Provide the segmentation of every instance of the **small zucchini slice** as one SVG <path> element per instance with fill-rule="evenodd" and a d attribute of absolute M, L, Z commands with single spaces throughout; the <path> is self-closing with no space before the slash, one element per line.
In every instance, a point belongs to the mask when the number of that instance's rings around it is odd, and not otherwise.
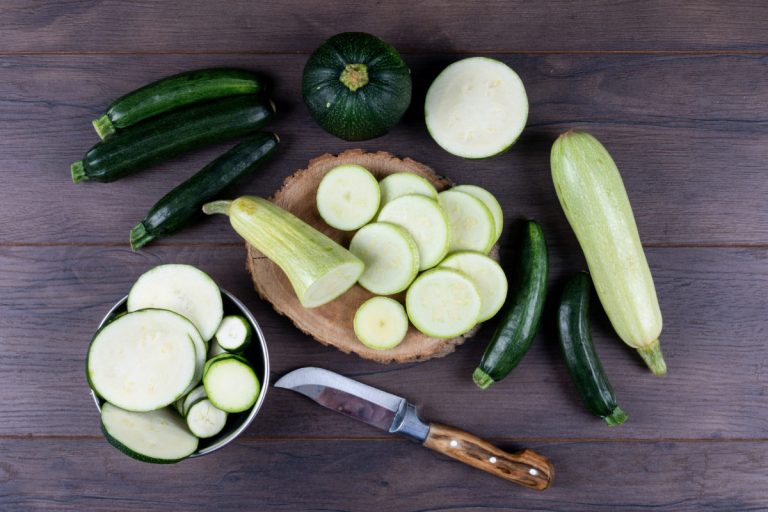
<path fill-rule="evenodd" d="M 204 371 L 203 381 L 208 398 L 214 406 L 223 411 L 233 413 L 246 411 L 256 403 L 260 392 L 260 383 L 254 371 L 244 358 L 234 355 L 221 355 L 208 362 Z"/>
<path fill-rule="evenodd" d="M 319 214 L 328 225 L 337 229 L 345 231 L 352 231 L 360 228 L 372 220 L 379 210 L 380 198 L 379 184 L 374 176 L 362 166 L 349 164 L 336 167 L 329 171 L 323 178 L 318 187 L 316 195 L 316 203 Z"/>
<path fill-rule="evenodd" d="M 581 272 L 570 278 L 564 289 L 558 311 L 558 327 L 560 343 L 568 371 L 585 405 L 591 413 L 604 419 L 609 426 L 620 425 L 628 419 L 628 415 L 618 406 L 614 391 L 606 376 L 594 346 L 589 327 L 589 308 L 591 285 L 591 279 L 587 273 Z"/>
<path fill-rule="evenodd" d="M 506 276 L 500 265 L 493 259 L 481 253 L 466 251 L 450 254 L 438 267 L 445 268 L 450 268 L 461 271 L 471 279 L 479 291 L 482 301 L 482 306 L 478 322 L 483 322 L 493 317 L 501 308 L 506 300 L 508 289 L 508 284 Z"/>
<path fill-rule="evenodd" d="M 465 193 L 473 196 L 482 201 L 489 210 L 493 217 L 495 226 L 495 238 L 494 243 L 496 243 L 502 234 L 503 228 L 503 211 L 497 199 L 487 190 L 475 185 L 459 185 L 451 189 L 451 190 Z"/>
<path fill-rule="evenodd" d="M 226 424 L 228 413 L 217 408 L 213 405 L 209 399 L 205 398 L 191 405 L 187 412 L 186 417 L 187 426 L 192 433 L 199 438 L 209 438 L 215 436 L 223 430 Z"/>
<path fill-rule="evenodd" d="M 223 318 L 214 336 L 215 340 L 220 347 L 228 352 L 241 352 L 247 348 L 251 341 L 253 332 L 250 322 L 245 318 L 239 315 L 228 315 Z"/>
<path fill-rule="evenodd" d="M 438 267 L 420 275 L 409 288 L 406 297 L 406 305 L 408 316 L 415 327 L 428 336 L 445 339 L 453 338 L 464 334 L 477 324 L 482 306 L 481 296 L 472 280 L 460 271 Z"/>
<path fill-rule="evenodd" d="M 398 293 L 406 289 L 417 276 L 419 268 L 419 252 L 415 241 L 407 231 L 399 226 L 385 222 L 376 222 L 363 227 L 355 234 L 348 249 L 365 263 L 365 270 L 359 280 L 359 284 L 372 293 L 382 295 L 390 295 Z"/>
<path fill-rule="evenodd" d="M 449 252 L 467 250 L 479 252 L 486 254 L 491 250 L 496 238 L 496 228 L 492 214 L 481 200 L 471 195 L 452 190 L 447 190 L 439 194 L 439 204 L 447 216 L 450 230 L 450 245 Z"/>
<path fill-rule="evenodd" d="M 386 297 L 373 297 L 362 304 L 357 311 L 354 318 L 354 330 L 357 337 L 364 345 L 377 350 L 384 350 L 394 348 L 402 342 L 407 332 L 409 324 L 407 315 L 403 306 L 396 300 Z"/>
<path fill-rule="evenodd" d="M 480 364 L 473 373 L 473 380 L 480 388 L 485 389 L 493 383 L 502 380 L 513 370 L 528 351 L 538 330 L 546 295 L 546 288 L 548 273 L 548 256 L 546 244 L 541 228 L 535 221 L 529 220 L 524 229 L 517 269 L 511 288 L 511 294 L 507 299 L 507 307 L 495 332 L 484 353 Z"/>
<path fill-rule="evenodd" d="M 421 176 L 410 172 L 400 172 L 389 175 L 379 182 L 381 193 L 381 204 L 383 205 L 404 195 L 417 194 L 423 195 L 432 199 L 437 200 L 438 196 L 437 192 L 430 182 Z"/>

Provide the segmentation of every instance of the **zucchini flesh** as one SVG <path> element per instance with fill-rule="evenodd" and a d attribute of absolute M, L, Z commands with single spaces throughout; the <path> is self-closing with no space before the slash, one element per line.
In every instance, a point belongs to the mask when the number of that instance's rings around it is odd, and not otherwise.
<path fill-rule="evenodd" d="M 587 409 L 594 414 L 604 419 L 609 426 L 621 425 L 629 416 L 618 407 L 614 391 L 606 376 L 594 347 L 589 328 L 589 306 L 591 283 L 588 273 L 580 272 L 572 277 L 565 286 L 558 311 L 558 327 L 560 343 L 569 373 Z"/>
<path fill-rule="evenodd" d="M 354 330 L 357 337 L 364 345 L 377 350 L 384 350 L 393 348 L 400 344 L 406 336 L 409 324 L 407 315 L 403 306 L 396 300 L 386 297 L 373 297 L 362 304 L 358 309 L 354 317 Z"/>
<path fill-rule="evenodd" d="M 106 401 L 101 408 L 101 428 L 106 438 L 112 445 L 125 454 L 142 462 L 157 463 L 175 463 L 193 454 L 198 448 L 198 438 L 191 433 L 182 419 L 169 408 L 146 412 L 136 412 L 124 410 Z"/>
<path fill-rule="evenodd" d="M 383 205 L 397 198 L 405 195 L 418 194 L 437 200 L 438 196 L 437 192 L 432 184 L 427 180 L 421 176 L 410 172 L 401 172 L 391 174 L 380 181 L 379 183 L 381 194 L 381 204 Z"/>
<path fill-rule="evenodd" d="M 220 68 L 218 69 L 204 69 L 181 73 L 161 79 L 131 92 L 115 100 L 108 108 L 105 114 L 91 123 L 102 140 L 119 129 L 124 129 L 139 122 L 166 112 L 204 101 L 230 96 L 246 94 L 259 94 L 265 90 L 264 80 L 256 74 L 245 70 Z"/>
<path fill-rule="evenodd" d="M 215 340 L 221 348 L 229 352 L 242 352 L 250 344 L 253 329 L 247 319 L 238 315 L 229 315 L 224 317 L 215 334 Z"/>
<path fill-rule="evenodd" d="M 358 229 L 371 221 L 378 211 L 380 202 L 380 192 L 377 180 L 368 170 L 358 165 L 343 165 L 334 168 L 325 175 L 318 186 L 316 197 L 317 208 L 320 215 L 327 224 L 339 230 L 350 231 Z"/>
<path fill-rule="evenodd" d="M 422 274 L 417 278 L 408 290 L 406 297 L 407 314 L 414 326 L 423 333 L 431 337 L 447 339 L 462 335 L 477 324 L 481 309 L 481 298 L 474 283 L 464 274 L 456 270 L 438 267 Z"/>
<path fill-rule="evenodd" d="M 454 190 L 449 190 L 439 193 L 439 204 L 447 216 L 450 230 L 450 246 L 449 251 L 453 252 L 466 250 L 480 252 L 487 255 L 496 240 L 496 228 L 492 214 L 482 201 L 474 196 Z"/>
<path fill-rule="evenodd" d="M 461 271 L 471 279 L 477 288 L 482 300 L 482 306 L 478 322 L 483 322 L 493 317 L 501 308 L 506 300 L 508 289 L 508 284 L 506 276 L 500 265 L 493 259 L 481 253 L 466 251 L 450 254 L 438 267 L 445 268 L 450 268 Z"/>
<path fill-rule="evenodd" d="M 399 226 L 384 222 L 376 222 L 363 227 L 355 234 L 350 243 L 349 250 L 363 261 L 366 269 L 359 279 L 359 284 L 367 290 L 375 294 L 388 295 L 398 293 L 405 290 L 417 276 L 419 268 L 419 252 L 415 241 L 407 231 Z"/>
<path fill-rule="evenodd" d="M 488 191 L 476 185 L 459 185 L 452 188 L 451 190 L 465 193 L 475 197 L 483 202 L 493 216 L 495 227 L 495 238 L 494 243 L 496 243 L 502 234 L 503 228 L 503 211 L 497 199 Z"/>
<path fill-rule="evenodd" d="M 662 318 L 651 273 L 640 240 L 630 203 L 620 173 L 609 153 L 599 141 L 587 133 L 570 131 L 561 135 L 552 147 L 551 160 L 552 176 L 559 201 L 585 255 L 594 284 L 603 307 L 619 337 L 628 345 L 636 349 L 655 375 L 666 374 L 666 366 L 658 341 L 662 328 Z"/>
<path fill-rule="evenodd" d="M 285 272 L 301 304 L 308 308 L 317 307 L 333 300 L 353 286 L 364 271 L 364 263 L 339 244 L 293 215 L 267 200 L 252 196 L 244 196 L 232 201 L 217 201 L 203 205 L 203 211 L 208 214 L 226 214 L 235 231 Z"/>
<path fill-rule="evenodd" d="M 253 369 L 239 357 L 231 356 L 214 361 L 204 373 L 203 381 L 208 398 L 214 406 L 223 411 L 233 413 L 245 411 L 254 405 L 258 398 L 260 391 L 260 383 Z"/>
<path fill-rule="evenodd" d="M 199 438 L 209 438 L 214 436 L 221 432 L 225 427 L 228 413 L 217 408 L 207 399 L 202 399 L 191 406 L 186 415 L 187 426 L 192 433 Z"/>
<path fill-rule="evenodd" d="M 161 198 L 149 211 L 142 221 L 137 224 L 130 232 L 130 242 L 132 249 L 136 250 L 154 239 L 170 235 L 183 227 L 191 220 L 201 214 L 200 206 L 216 197 L 233 184 L 252 174 L 276 153 L 279 141 L 276 134 L 261 133 L 243 141 L 207 165 L 201 170 Z"/>
<path fill-rule="evenodd" d="M 259 130 L 274 116 L 274 105 L 267 100 L 251 95 L 244 95 L 208 102 L 144 121 L 114 135 L 92 147 L 81 160 L 71 164 L 71 175 L 74 183 L 85 181 L 112 182 L 144 168 L 165 161 L 185 152 L 246 135 Z"/>
<path fill-rule="evenodd" d="M 525 225 L 519 259 L 511 288 L 512 292 L 507 299 L 507 307 L 495 332 L 484 353 L 480 363 L 473 373 L 473 380 L 482 390 L 504 378 L 517 366 L 529 349 L 538 330 L 546 296 L 546 288 L 548 273 L 548 256 L 546 244 L 541 228 L 535 221 L 529 220 Z"/>

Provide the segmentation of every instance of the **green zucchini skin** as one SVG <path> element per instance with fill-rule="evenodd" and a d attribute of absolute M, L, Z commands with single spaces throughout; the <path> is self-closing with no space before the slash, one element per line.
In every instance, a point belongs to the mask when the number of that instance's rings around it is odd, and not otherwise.
<path fill-rule="evenodd" d="M 144 121 L 97 144 L 88 151 L 82 160 L 72 164 L 71 172 L 74 184 L 86 180 L 102 182 L 112 182 L 139 170 L 174 157 L 187 151 L 246 135 L 261 129 L 272 119 L 275 110 L 272 102 L 252 95 L 243 95 L 205 103 Z"/>
<path fill-rule="evenodd" d="M 609 426 L 621 425 L 629 416 L 618 407 L 614 391 L 605 374 L 594 347 L 589 324 L 589 308 L 591 285 L 590 275 L 585 272 L 579 272 L 569 279 L 563 291 L 558 311 L 558 327 L 560 343 L 568 371 L 585 405 L 591 413 L 604 419 Z"/>
<path fill-rule="evenodd" d="M 412 82 L 409 69 L 395 48 L 372 35 L 360 32 L 346 32 L 331 37 L 310 56 L 304 68 L 302 86 L 303 98 L 312 117 L 324 130 L 342 139 L 352 141 L 366 140 L 384 135 L 400 120 L 410 104 L 412 92 Z"/>
<path fill-rule="evenodd" d="M 170 235 L 183 227 L 191 220 L 202 213 L 201 206 L 215 198 L 234 183 L 252 174 L 276 153 L 279 143 L 278 136 L 270 133 L 260 133 L 243 141 L 207 165 L 200 171 L 165 195 L 152 207 L 144 218 L 131 230 L 130 241 L 132 249 L 136 250 L 154 239 Z"/>
<path fill-rule="evenodd" d="M 480 364 L 473 373 L 473 380 L 480 388 L 484 389 L 506 377 L 519 363 L 529 349 L 538 330 L 545 301 L 548 272 L 548 253 L 543 231 L 537 222 L 529 219 L 524 228 L 518 265 L 510 290 L 511 294 L 507 299 L 507 305 L 496 330 L 484 353 Z"/>
<path fill-rule="evenodd" d="M 265 81 L 257 74 L 240 69 L 214 68 L 190 71 L 163 78 L 131 92 L 115 100 L 108 108 L 104 115 L 93 121 L 93 125 L 100 137 L 104 139 L 119 129 L 124 129 L 146 119 L 192 104 L 224 97 L 245 94 L 259 94 L 265 91 Z"/>

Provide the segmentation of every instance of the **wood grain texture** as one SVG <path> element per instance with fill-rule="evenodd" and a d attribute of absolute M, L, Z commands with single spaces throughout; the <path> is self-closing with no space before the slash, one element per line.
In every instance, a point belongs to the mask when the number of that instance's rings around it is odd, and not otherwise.
<path fill-rule="evenodd" d="M 129 230 L 163 194 L 224 151 L 226 145 L 199 151 L 112 184 L 71 184 L 68 165 L 79 158 L 98 139 L 89 123 L 117 96 L 143 84 L 173 72 L 207 66 L 239 66 L 262 71 L 273 77 L 279 118 L 271 127 L 282 139 L 280 154 L 235 191 L 265 196 L 272 194 L 287 176 L 316 156 L 358 147 L 414 158 L 453 180 L 492 188 L 503 203 L 508 220 L 525 214 L 541 222 L 552 244 L 572 244 L 576 242 L 561 212 L 549 176 L 549 151 L 557 135 L 572 126 L 592 132 L 606 145 L 621 169 L 635 212 L 642 240 L 648 244 L 768 244 L 768 187 L 764 162 L 768 161 L 768 88 L 755 86 L 768 81 L 768 57 L 744 56 L 579 56 L 501 56 L 523 76 L 531 104 L 529 126 L 518 143 L 506 154 L 491 160 L 468 161 L 450 155 L 433 143 L 424 126 L 421 111 L 428 83 L 457 55 L 407 55 L 415 81 L 414 100 L 404 122 L 385 137 L 362 143 L 345 143 L 325 133 L 312 121 L 300 99 L 299 83 L 305 56 L 240 56 L 96 56 L 3 58 L 0 66 L 0 167 L 6 188 L 15 192 L 5 196 L 0 225 L 0 243 L 76 243 L 127 244 Z M 236 235 L 208 218 L 158 244 L 237 243 Z M 45 222 L 52 204 L 67 222 Z"/>
<path fill-rule="evenodd" d="M 334 347 L 346 353 L 353 353 L 363 358 L 384 363 L 395 362 L 410 362 L 445 356 L 476 333 L 479 327 L 474 328 L 463 335 L 452 339 L 436 339 L 423 334 L 410 324 L 404 340 L 396 347 L 385 351 L 372 349 L 364 345 L 357 339 L 353 326 L 355 314 L 362 303 L 375 296 L 357 284 L 337 299 L 320 307 L 308 309 L 301 305 L 286 275 L 280 268 L 252 246 L 247 244 L 246 266 L 259 296 L 271 303 L 277 312 L 290 318 L 296 327 L 321 343 Z M 306 168 L 297 171 L 288 177 L 282 186 L 271 198 L 277 205 L 293 214 L 345 247 L 349 247 L 354 232 L 344 232 L 330 227 L 321 217 L 315 204 L 318 186 L 327 172 L 338 166 L 349 164 L 359 165 L 368 170 L 379 180 L 393 173 L 404 172 L 414 173 L 427 179 L 439 192 L 453 185 L 450 181 L 435 174 L 432 169 L 411 159 L 400 159 L 384 152 L 375 153 L 358 150 L 349 150 L 337 155 L 326 154 L 311 160 Z M 395 297 L 402 303 L 404 299 L 404 293 Z"/>
<path fill-rule="evenodd" d="M 198 51 L 309 52 L 334 33 L 353 30 L 372 32 L 402 50 L 452 51 L 458 48 L 468 52 L 497 51 L 534 51 L 767 50 L 763 24 L 768 15 L 766 4 L 758 0 L 725 3 L 714 0 L 702 0 L 681 5 L 673 0 L 621 3 L 608 0 L 532 2 L 495 0 L 475 3 L 460 2 L 391 0 L 387 2 L 338 1 L 310 6 L 300 0 L 273 2 L 228 1 L 225 9 L 216 3 L 197 0 L 176 4 L 154 2 L 77 0 L 57 3 L 36 0 L 6 0 L 0 13 L 0 52 L 194 52 Z"/>
<path fill-rule="evenodd" d="M 418 444 L 394 439 L 390 441 L 318 441 L 243 440 L 211 455 L 170 466 L 146 465 L 127 458 L 102 440 L 25 439 L 0 441 L 0 501 L 8 511 L 40 510 L 105 512 L 126 511 L 208 511 L 212 510 L 432 512 L 599 511 L 643 512 L 764 511 L 767 485 L 768 445 L 758 442 L 639 442 L 633 443 L 555 442 L 532 446 L 556 463 L 558 474 L 553 487 L 541 493 L 512 485 L 422 448 Z M 508 450 L 520 449 L 514 445 L 503 445 Z"/>
<path fill-rule="evenodd" d="M 0 435 L 99 435 L 97 414 L 88 394 L 83 368 L 86 348 L 99 321 L 113 303 L 123 296 L 140 273 L 157 264 L 177 262 L 197 265 L 248 306 L 262 325 L 269 349 L 273 378 L 307 364 L 327 368 L 401 395 L 417 403 L 424 419 L 454 425 L 486 438 L 638 438 L 645 439 L 690 438 L 723 439 L 765 438 L 768 431 L 768 362 L 762 337 L 768 301 L 768 249 L 664 248 L 648 250 L 649 263 L 655 278 L 665 323 L 661 341 L 670 372 L 665 378 L 652 377 L 635 352 L 617 340 L 596 302 L 592 312 L 594 342 L 623 409 L 631 416 L 621 427 L 610 428 L 584 410 L 560 357 L 552 301 L 546 310 L 542 330 L 524 360 L 507 379 L 481 392 L 470 379 L 495 325 L 491 323 L 449 357 L 421 363 L 384 366 L 322 346 L 293 327 L 288 319 L 276 315 L 269 304 L 258 299 L 244 267 L 245 252 L 241 245 L 233 247 L 158 248 L 136 254 L 121 248 L 83 247 L 38 247 L 0 248 L 0 342 L 4 355 L 0 360 L 0 387 L 3 399 Z M 382 437 L 383 433 L 327 411 L 303 397 L 284 390 L 270 389 L 262 410 L 247 435 L 261 437 Z M 566 275 L 585 266 L 578 251 L 551 250 L 550 296 L 557 297 Z M 514 252 L 502 249 L 502 264 L 508 266 Z"/>

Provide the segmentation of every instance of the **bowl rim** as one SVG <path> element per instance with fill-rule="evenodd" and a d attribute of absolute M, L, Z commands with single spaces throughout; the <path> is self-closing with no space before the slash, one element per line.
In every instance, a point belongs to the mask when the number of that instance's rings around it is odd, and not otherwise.
<path fill-rule="evenodd" d="M 263 354 L 262 361 L 264 376 L 260 392 L 256 402 L 251 408 L 247 417 L 235 430 L 203 449 L 196 451 L 187 458 L 195 458 L 212 453 L 222 448 L 240 436 L 251 424 L 257 415 L 264 402 L 269 387 L 270 371 L 269 355 L 265 338 L 258 322 L 248 308 L 230 292 L 220 287 L 221 293 L 235 305 L 247 319 L 252 326 L 257 337 Z M 98 325 L 97 331 L 107 323 L 128 300 L 127 294 L 117 302 L 109 310 Z M 94 390 L 89 386 L 91 396 L 98 410 L 101 410 L 100 398 L 96 394 Z"/>

